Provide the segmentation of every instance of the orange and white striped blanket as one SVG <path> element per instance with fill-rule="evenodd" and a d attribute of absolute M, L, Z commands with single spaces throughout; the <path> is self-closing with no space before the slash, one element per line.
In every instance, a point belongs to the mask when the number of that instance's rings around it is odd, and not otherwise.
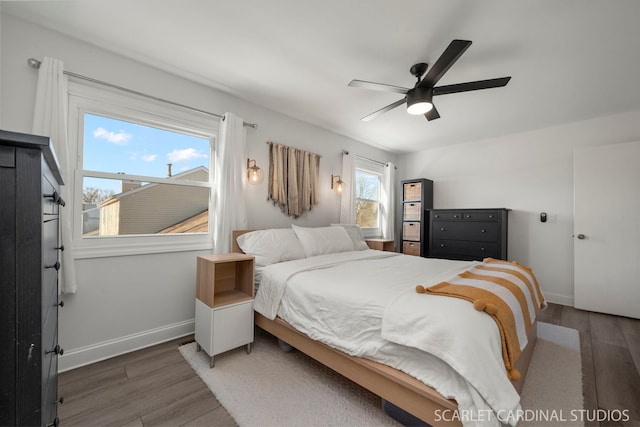
<path fill-rule="evenodd" d="M 502 355 L 510 380 L 515 381 L 521 377 L 514 365 L 520 353 L 527 346 L 527 333 L 534 323 L 537 313 L 547 305 L 538 283 L 531 269 L 518 263 L 486 258 L 483 262 L 447 281 L 425 288 L 421 286 L 416 287 L 416 292 L 460 298 L 472 302 L 476 310 L 483 311 L 494 319 L 499 329 L 502 346 Z"/>

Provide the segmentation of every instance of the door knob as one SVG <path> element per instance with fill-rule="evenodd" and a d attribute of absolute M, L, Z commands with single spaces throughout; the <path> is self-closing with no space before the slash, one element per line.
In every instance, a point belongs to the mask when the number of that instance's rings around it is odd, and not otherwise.
<path fill-rule="evenodd" d="M 587 237 L 583 234 L 578 234 L 577 237 L 578 239 L 582 240 L 586 238 Z"/>

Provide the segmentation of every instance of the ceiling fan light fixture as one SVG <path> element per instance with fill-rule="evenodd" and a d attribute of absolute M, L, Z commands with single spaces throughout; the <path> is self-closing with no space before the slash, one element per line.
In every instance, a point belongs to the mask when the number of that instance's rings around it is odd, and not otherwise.
<path fill-rule="evenodd" d="M 409 114 L 416 115 L 421 115 L 426 113 L 429 111 L 433 108 L 433 104 L 429 102 L 418 102 L 407 106 L 407 111 Z"/>
<path fill-rule="evenodd" d="M 433 108 L 432 97 L 432 88 L 422 88 L 418 87 L 412 89 L 407 92 L 407 113 L 414 115 L 421 115 L 426 113 Z"/>

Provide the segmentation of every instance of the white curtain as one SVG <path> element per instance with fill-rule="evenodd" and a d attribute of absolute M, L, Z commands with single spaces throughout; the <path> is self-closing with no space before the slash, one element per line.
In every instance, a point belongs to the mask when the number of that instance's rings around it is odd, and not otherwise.
<path fill-rule="evenodd" d="M 221 120 L 219 135 L 215 148 L 214 177 L 215 177 L 213 203 L 214 212 L 213 219 L 213 235 L 214 253 L 226 253 L 231 251 L 231 230 L 248 228 L 245 198 L 247 152 L 246 143 L 246 131 L 243 124 L 243 119 L 232 113 L 226 113 Z"/>
<path fill-rule="evenodd" d="M 395 235 L 394 231 L 395 227 L 395 180 L 396 178 L 395 165 L 390 162 L 385 165 L 385 169 L 383 179 L 382 210 L 382 236 L 384 239 L 395 240 Z"/>
<path fill-rule="evenodd" d="M 343 152 L 342 159 L 342 166 L 341 179 L 343 182 L 341 197 L 340 223 L 347 224 L 355 224 L 354 198 L 354 181 L 353 183 L 355 172 L 355 156 L 347 152 Z"/>
<path fill-rule="evenodd" d="M 63 72 L 63 62 L 49 57 L 44 57 L 39 69 L 32 132 L 36 134 L 50 137 L 58 160 L 65 184 L 60 189 L 60 195 L 67 203 L 66 207 L 60 209 L 60 235 L 64 250 L 61 254 L 61 264 L 59 286 L 59 293 L 76 293 L 77 287 L 73 241 L 72 236 L 72 207 L 73 175 L 74 167 L 68 143 L 67 130 L 68 93 L 67 88 L 67 80 Z"/>

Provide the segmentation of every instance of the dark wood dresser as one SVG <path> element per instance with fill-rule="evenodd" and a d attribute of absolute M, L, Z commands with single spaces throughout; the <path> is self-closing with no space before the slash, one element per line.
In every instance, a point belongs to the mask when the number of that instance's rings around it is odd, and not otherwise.
<path fill-rule="evenodd" d="M 59 196 L 59 187 L 63 182 L 49 138 L 4 131 L 0 132 L 0 282 L 0 426 L 56 426 L 59 422 L 57 415 L 58 396 L 57 385 L 58 355 L 63 352 L 57 341 L 59 250 L 59 210 L 65 203 Z"/>
<path fill-rule="evenodd" d="M 500 208 L 496 209 L 433 209 L 429 211 L 429 257 L 463 260 L 481 260 L 486 257 L 507 260 L 508 224 L 508 209 Z"/>

